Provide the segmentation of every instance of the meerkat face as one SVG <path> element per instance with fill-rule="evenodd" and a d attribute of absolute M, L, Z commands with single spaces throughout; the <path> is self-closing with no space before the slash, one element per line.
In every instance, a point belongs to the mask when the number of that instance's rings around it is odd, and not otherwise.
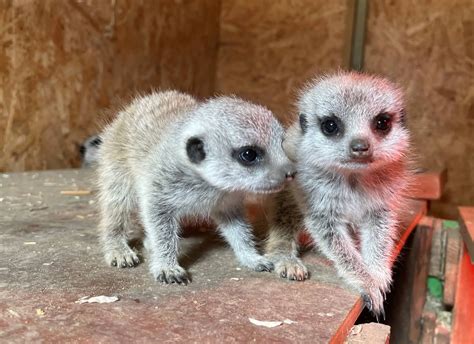
<path fill-rule="evenodd" d="M 349 170 L 362 170 L 379 167 L 394 161 L 398 161 L 406 156 L 409 143 L 409 136 L 405 123 L 404 106 L 400 90 L 390 82 L 384 79 L 357 73 L 343 73 L 318 80 L 303 91 L 298 105 L 299 113 L 300 140 L 299 144 L 300 156 L 305 158 L 308 163 L 321 167 Z"/>
<path fill-rule="evenodd" d="M 102 142 L 101 138 L 97 135 L 93 135 L 85 140 L 79 147 L 79 152 L 81 156 L 82 163 L 82 167 L 89 167 L 93 165 L 97 162 L 99 149 Z"/>
<path fill-rule="evenodd" d="M 187 130 L 186 149 L 187 158 L 201 177 L 214 187 L 229 191 L 238 191 L 256 193 L 270 193 L 279 191 L 284 187 L 285 181 L 293 179 L 295 172 L 294 168 L 283 151 L 282 145 L 284 130 L 281 125 L 268 109 L 236 98 L 228 97 L 219 97 L 202 104 L 197 110 L 196 116 L 199 120 Z"/>

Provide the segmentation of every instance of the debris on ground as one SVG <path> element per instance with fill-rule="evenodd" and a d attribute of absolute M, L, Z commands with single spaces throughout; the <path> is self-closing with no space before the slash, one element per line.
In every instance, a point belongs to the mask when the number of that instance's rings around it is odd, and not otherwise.
<path fill-rule="evenodd" d="M 103 295 L 99 296 L 91 297 L 87 296 L 83 297 L 76 301 L 74 302 L 79 304 L 88 303 L 110 303 L 115 302 L 119 300 L 119 297 L 115 296 L 106 296 Z"/>

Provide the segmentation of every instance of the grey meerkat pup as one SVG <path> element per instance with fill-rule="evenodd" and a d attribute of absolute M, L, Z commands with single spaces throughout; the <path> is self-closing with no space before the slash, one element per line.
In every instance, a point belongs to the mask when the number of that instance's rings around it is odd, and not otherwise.
<path fill-rule="evenodd" d="M 79 147 L 79 151 L 81 158 L 81 167 L 84 168 L 92 167 L 96 165 L 98 159 L 99 149 L 102 141 L 99 135 L 92 135 L 85 140 Z"/>
<path fill-rule="evenodd" d="M 132 267 L 139 263 L 139 258 L 128 244 L 127 230 L 130 226 L 130 213 L 136 208 L 145 232 L 145 247 L 149 252 L 149 268 L 155 279 L 165 283 L 187 284 L 190 280 L 188 273 L 178 264 L 178 245 L 181 221 L 185 218 L 196 217 L 213 220 L 219 232 L 232 248 L 240 264 L 258 271 L 273 271 L 273 263 L 256 250 L 251 226 L 245 218 L 243 200 L 247 194 L 265 194 L 280 191 L 288 180 L 293 179 L 295 169 L 282 148 L 284 129 L 271 112 L 266 108 L 235 97 L 217 97 L 200 103 L 189 95 L 174 91 L 153 93 L 136 99 L 120 113 L 101 135 L 102 141 L 98 162 L 100 221 L 101 238 L 107 264 L 119 267 Z"/>
<path fill-rule="evenodd" d="M 296 162 L 298 174 L 291 186 L 273 198 L 271 205 L 270 230 L 265 253 L 274 263 L 276 272 L 282 277 L 301 281 L 308 277 L 308 271 L 297 255 L 296 234 L 298 230 L 306 229 L 321 252 L 333 261 L 339 274 L 361 293 L 368 309 L 378 316 L 384 315 L 383 302 L 391 283 L 392 254 L 398 233 L 397 224 L 399 211 L 404 204 L 406 190 L 410 180 L 411 170 L 409 166 L 409 133 L 405 124 L 404 102 L 400 89 L 386 79 L 354 72 L 341 72 L 313 80 L 301 92 L 298 103 L 299 118 L 288 129 L 284 145 L 285 150 L 290 158 Z"/>

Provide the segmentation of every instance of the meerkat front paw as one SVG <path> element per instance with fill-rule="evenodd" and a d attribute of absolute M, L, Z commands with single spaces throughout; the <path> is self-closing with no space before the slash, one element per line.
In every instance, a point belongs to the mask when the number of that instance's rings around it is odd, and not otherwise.
<path fill-rule="evenodd" d="M 279 259 L 273 260 L 275 265 L 275 272 L 282 278 L 286 278 L 290 280 L 300 281 L 304 281 L 304 280 L 309 278 L 309 273 L 306 267 L 300 259 L 295 257 L 280 257 Z"/>
<path fill-rule="evenodd" d="M 378 322 L 380 317 L 385 320 L 385 313 L 383 304 L 385 299 L 385 293 L 378 288 L 371 287 L 366 289 L 366 292 L 362 292 L 362 298 L 366 307 L 369 311 L 373 313 Z"/>
<path fill-rule="evenodd" d="M 157 268 L 152 271 L 154 278 L 158 281 L 165 284 L 181 284 L 186 285 L 191 282 L 191 280 L 188 274 L 185 269 L 184 269 L 178 265 L 171 267 L 163 267 Z"/>
<path fill-rule="evenodd" d="M 139 264 L 140 260 L 136 253 L 132 249 L 126 245 L 122 245 L 122 246 L 106 249 L 105 258 L 106 262 L 111 266 L 122 268 L 133 267 Z"/>

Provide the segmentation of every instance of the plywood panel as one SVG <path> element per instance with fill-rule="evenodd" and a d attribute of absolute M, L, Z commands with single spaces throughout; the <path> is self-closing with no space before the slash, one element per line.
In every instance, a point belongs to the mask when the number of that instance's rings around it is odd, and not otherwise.
<path fill-rule="evenodd" d="M 474 2 L 470 0 L 438 1 L 422 0 L 399 1 L 382 0 L 370 2 L 368 21 L 367 44 L 365 54 L 365 66 L 368 71 L 387 75 L 399 82 L 406 90 L 408 106 L 408 123 L 413 133 L 413 140 L 418 157 L 419 164 L 430 169 L 448 168 L 448 180 L 444 196 L 440 202 L 433 203 L 433 210 L 439 215 L 445 217 L 456 217 L 455 204 L 474 204 L 474 141 L 472 137 L 474 129 Z"/>
<path fill-rule="evenodd" d="M 127 99 L 138 92 L 145 92 L 153 88 L 177 88 L 203 97 L 213 94 L 219 19 L 219 1 L 207 0 L 156 1 L 146 0 L 36 0 L 0 1 L 0 135 L 0 171 L 14 171 L 70 167 L 78 164 L 77 146 L 88 134 L 97 131 L 97 123 L 101 122 L 100 113 Z"/>
<path fill-rule="evenodd" d="M 265 104 L 286 122 L 289 118 L 288 114 L 293 108 L 296 91 L 306 81 L 316 73 L 335 69 L 343 65 L 344 52 L 345 26 L 347 4 L 345 0 L 328 1 L 318 0 L 284 0 L 280 1 L 266 0 L 255 1 L 237 0 L 222 0 L 218 64 L 216 86 L 218 91 L 225 93 L 234 93 L 252 100 Z"/>

